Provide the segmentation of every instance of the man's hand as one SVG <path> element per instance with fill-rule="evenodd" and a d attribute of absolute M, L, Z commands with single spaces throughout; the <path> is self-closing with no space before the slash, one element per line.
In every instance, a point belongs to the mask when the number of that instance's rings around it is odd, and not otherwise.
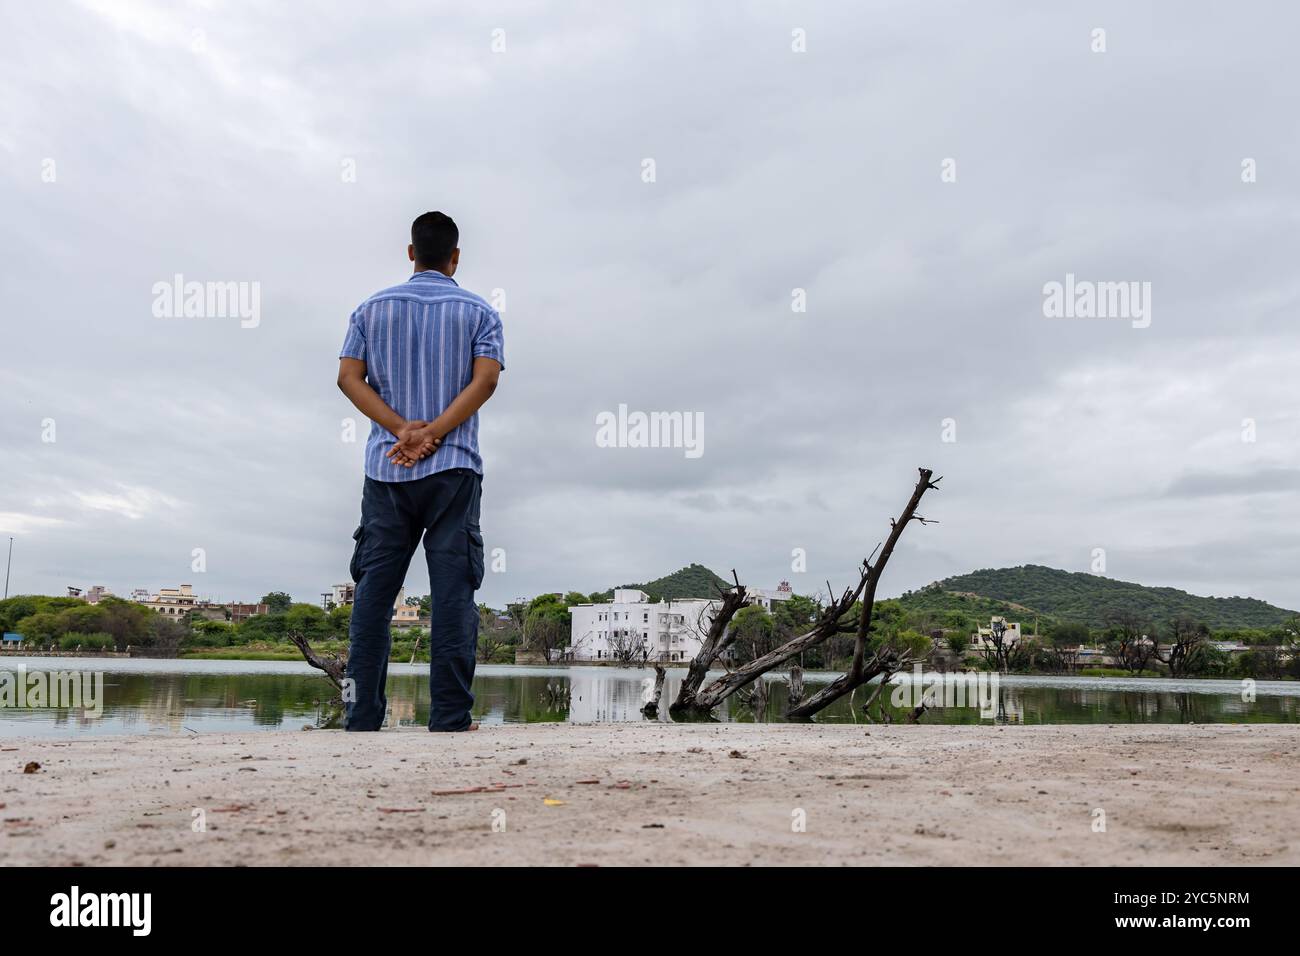
<path fill-rule="evenodd" d="M 393 463 L 410 468 L 418 461 L 430 455 L 441 445 L 442 437 L 435 435 L 432 424 L 416 420 L 404 422 L 394 433 L 397 440 L 387 456 Z"/>

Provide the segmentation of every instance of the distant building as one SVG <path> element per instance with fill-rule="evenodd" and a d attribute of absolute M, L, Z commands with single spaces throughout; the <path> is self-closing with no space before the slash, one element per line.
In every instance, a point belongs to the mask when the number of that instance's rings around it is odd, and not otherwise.
<path fill-rule="evenodd" d="M 707 599 L 682 599 L 651 603 L 648 595 L 638 589 L 615 589 L 611 602 L 598 604 L 580 604 L 570 607 L 571 635 L 564 657 L 576 661 L 639 661 L 672 662 L 689 660 L 698 652 L 719 602 Z"/>
<path fill-rule="evenodd" d="M 688 661 L 698 655 L 721 601 L 708 598 L 686 598 L 652 602 L 645 592 L 629 588 L 614 590 L 611 602 L 578 604 L 570 607 L 571 629 L 570 641 L 564 652 L 565 659 L 575 661 L 656 662 L 667 663 Z M 776 589 L 747 588 L 747 603 L 770 610 L 773 602 L 788 600 L 793 593 L 787 581 Z"/>
<path fill-rule="evenodd" d="M 788 581 L 782 581 L 776 589 L 753 588 L 747 587 L 747 604 L 760 606 L 771 613 L 774 601 L 785 601 L 790 599 L 793 595 L 792 587 Z"/>
<path fill-rule="evenodd" d="M 3 647 L 8 648 L 16 647 L 22 643 L 24 639 L 22 634 L 14 632 L 4 632 L 0 643 Z"/>
<path fill-rule="evenodd" d="M 1008 623 L 1004 617 L 994 616 L 990 618 L 990 627 L 979 627 L 976 632 L 971 638 L 970 649 L 978 651 L 994 647 L 994 628 L 999 625 L 1005 628 L 1002 639 L 1003 647 L 1012 647 L 1021 640 L 1021 625 L 1017 623 Z"/>
<path fill-rule="evenodd" d="M 332 585 L 330 592 L 323 592 L 322 596 L 323 600 L 322 605 L 327 612 L 337 607 L 354 604 L 355 584 L 350 581 L 345 583 Z"/>
<path fill-rule="evenodd" d="M 105 586 L 101 585 L 96 585 L 89 588 L 84 597 L 84 600 L 93 605 L 98 603 L 102 598 L 113 596 L 113 592 Z"/>
<path fill-rule="evenodd" d="M 1243 653 L 1251 649 L 1250 646 L 1239 640 L 1235 639 L 1229 640 L 1211 640 L 1209 643 L 1211 647 L 1220 652 L 1228 654 L 1238 654 Z"/>
<path fill-rule="evenodd" d="M 226 621 L 237 624 L 251 617 L 269 613 L 269 605 L 262 603 L 225 602 L 221 603 L 199 598 L 194 594 L 192 584 L 183 584 L 176 588 L 164 588 L 151 595 L 143 589 L 135 589 L 132 593 L 132 599 L 139 604 L 170 619 L 184 621 L 192 614 L 204 619 L 219 622 Z"/>
<path fill-rule="evenodd" d="M 419 605 L 407 605 L 405 598 L 405 589 L 401 588 L 394 604 L 394 611 L 391 621 L 392 626 L 398 628 L 407 628 L 419 626 L 427 626 L 430 618 L 421 618 Z"/>
<path fill-rule="evenodd" d="M 270 610 L 269 605 L 263 603 L 249 604 L 233 602 L 223 606 L 228 615 L 228 620 L 233 624 L 241 623 L 251 617 L 268 614 Z"/>
<path fill-rule="evenodd" d="M 151 610 L 172 619 L 184 619 L 195 609 L 197 601 L 191 584 L 183 584 L 176 588 L 164 588 L 146 600 L 137 602 Z"/>
<path fill-rule="evenodd" d="M 1076 651 L 1075 658 L 1076 666 L 1080 667 L 1091 666 L 1108 666 L 1114 663 L 1113 658 L 1107 654 L 1103 647 L 1080 645 Z"/>

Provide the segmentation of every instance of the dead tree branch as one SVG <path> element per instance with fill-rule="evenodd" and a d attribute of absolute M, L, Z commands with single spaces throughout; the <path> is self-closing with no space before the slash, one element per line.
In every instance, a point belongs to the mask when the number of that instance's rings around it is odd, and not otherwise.
<path fill-rule="evenodd" d="M 699 652 L 689 665 L 687 674 L 670 709 L 672 716 L 686 716 L 700 711 L 695 702 L 696 695 L 708 672 L 728 648 L 735 637 L 729 631 L 729 625 L 733 617 L 745 605 L 747 591 L 739 582 L 733 569 L 735 587 L 721 594 L 721 606 L 714 616 Z M 707 715 L 709 708 L 703 708 L 703 714 Z"/>
<path fill-rule="evenodd" d="M 897 519 L 891 520 L 891 531 L 882 548 L 863 562 L 857 587 L 847 588 L 824 608 L 811 630 L 790 640 L 774 650 L 737 668 L 701 690 L 699 685 L 716 655 L 714 647 L 728 643 L 725 633 L 714 638 L 714 627 L 710 632 L 710 640 L 691 665 L 691 673 L 698 671 L 695 684 L 688 688 L 685 683 L 672 708 L 673 715 L 703 717 L 724 700 L 762 675 L 846 629 L 842 620 L 861 597 L 862 607 L 858 621 L 853 665 L 848 673 L 787 711 L 790 717 L 810 717 L 845 694 L 876 676 L 911 662 L 910 655 L 877 651 L 868 659 L 872 612 L 878 582 L 903 531 L 914 518 L 923 523 L 929 522 L 916 515 L 916 509 L 927 490 L 937 490 L 939 478 L 932 479 L 931 469 L 919 468 L 919 477 L 910 499 Z M 715 627 L 724 616 L 727 623 L 743 603 L 743 599 L 728 610 L 726 604 L 714 622 Z M 731 596 L 744 590 L 738 586 Z"/>
<path fill-rule="evenodd" d="M 290 631 L 287 636 L 291 643 L 296 646 L 310 665 L 322 671 L 329 680 L 341 691 L 343 681 L 346 675 L 346 658 L 331 654 L 320 656 L 311 647 L 301 632 L 295 631 Z"/>
<path fill-rule="evenodd" d="M 323 708 L 317 719 L 317 727 L 324 728 L 336 727 L 342 719 L 344 711 L 343 684 L 346 678 L 347 655 L 340 656 L 331 654 L 319 655 L 314 651 L 302 633 L 296 630 L 289 632 L 287 636 L 311 666 L 321 670 L 334 686 L 336 693 L 332 699 L 324 703 Z"/>
<path fill-rule="evenodd" d="M 653 719 L 658 716 L 660 702 L 666 677 L 666 669 L 660 664 L 656 663 L 654 667 L 656 675 L 651 696 L 641 709 L 642 713 L 646 718 Z"/>

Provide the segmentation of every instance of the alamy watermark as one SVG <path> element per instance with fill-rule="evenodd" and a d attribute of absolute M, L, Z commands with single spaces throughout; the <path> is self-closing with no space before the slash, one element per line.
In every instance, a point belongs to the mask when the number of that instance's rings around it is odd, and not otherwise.
<path fill-rule="evenodd" d="M 133 936 L 140 937 L 151 935 L 151 893 L 145 892 L 99 893 L 83 892 L 74 884 L 67 893 L 56 893 L 50 899 L 51 910 L 49 920 L 51 926 L 59 928 L 94 927 L 121 927 L 131 929 Z"/>
<path fill-rule="evenodd" d="M 891 692 L 891 704 L 897 708 L 914 708 L 922 706 L 929 708 L 978 708 L 983 719 L 996 717 L 996 707 L 999 696 L 999 673 L 993 672 L 942 673 L 935 671 L 925 672 L 920 663 L 916 663 L 911 674 L 900 674 L 901 679 Z"/>
<path fill-rule="evenodd" d="M 1078 280 L 1073 273 L 1067 273 L 1064 282 L 1050 281 L 1043 285 L 1043 315 L 1048 318 L 1072 318 L 1125 319 L 1131 320 L 1133 328 L 1147 328 L 1151 323 L 1152 314 L 1151 285 L 1150 281 L 1104 281 Z"/>
<path fill-rule="evenodd" d="M 176 273 L 171 282 L 161 281 L 154 283 L 152 290 L 153 297 L 152 312 L 156 318 L 238 318 L 242 328 L 256 328 L 260 323 L 261 290 L 259 281 L 186 281 L 182 274 Z"/>
<path fill-rule="evenodd" d="M 704 449 L 704 424 L 702 412 L 660 411 L 651 412 L 629 411 L 627 404 L 620 404 L 616 412 L 604 411 L 596 414 L 596 446 L 603 448 L 682 448 L 687 459 L 695 459 L 702 456 Z"/>
<path fill-rule="evenodd" d="M 50 671 L 40 670 L 28 672 L 26 665 L 19 664 L 14 671 L 0 669 L 0 708 L 33 709 L 80 709 L 87 718 L 100 718 L 103 713 L 104 671 Z"/>

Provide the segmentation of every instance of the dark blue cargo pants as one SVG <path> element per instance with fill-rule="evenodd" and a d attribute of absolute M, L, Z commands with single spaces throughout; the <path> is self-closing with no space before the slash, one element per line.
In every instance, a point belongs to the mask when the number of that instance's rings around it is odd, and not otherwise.
<path fill-rule="evenodd" d="M 479 526 L 481 476 L 469 469 L 452 469 L 407 482 L 384 482 L 366 478 L 363 491 L 361 524 L 354 535 L 356 543 L 350 569 L 356 586 L 350 626 L 347 676 L 353 680 L 352 694 L 345 693 L 346 731 L 374 731 L 380 729 L 387 707 L 385 688 L 391 642 L 390 621 L 413 554 L 423 539 L 430 580 L 431 618 L 429 641 L 430 731 L 463 731 L 470 725 L 479 613 L 473 596 L 484 576 L 483 543 Z"/>

